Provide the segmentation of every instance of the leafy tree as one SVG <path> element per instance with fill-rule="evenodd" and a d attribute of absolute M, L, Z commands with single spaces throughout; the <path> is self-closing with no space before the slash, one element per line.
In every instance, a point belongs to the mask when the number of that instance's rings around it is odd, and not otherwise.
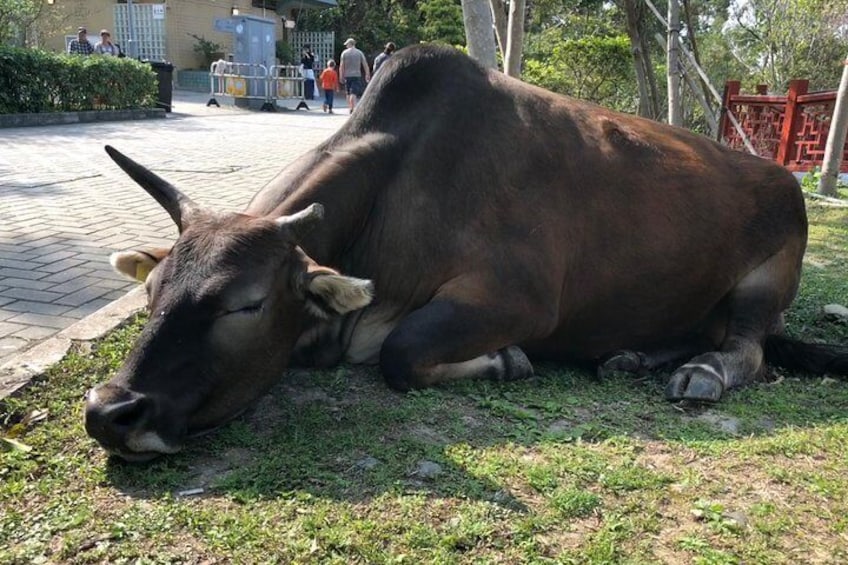
<path fill-rule="evenodd" d="M 627 112 L 636 112 L 638 101 L 629 39 L 622 35 L 611 37 L 582 37 L 578 39 L 563 38 L 555 29 L 544 32 L 540 43 L 548 47 L 535 53 L 527 59 L 524 74 L 525 80 L 553 91 L 592 101 L 604 106 Z"/>
<path fill-rule="evenodd" d="M 633 112 L 638 108 L 638 94 L 624 14 L 614 3 L 598 0 L 537 0 L 528 5 L 528 32 L 525 42 L 524 80 L 551 90 L 591 101 L 616 109 Z"/>
<path fill-rule="evenodd" d="M 399 46 L 417 43 L 421 38 L 421 15 L 416 0 L 386 0 L 370 2 L 357 2 L 353 0 L 339 0 L 337 7 L 319 10 L 303 10 L 297 21 L 297 29 L 304 31 L 335 31 L 337 43 L 336 51 L 343 49 L 342 42 L 351 35 L 357 39 L 357 47 L 371 58 L 382 50 L 386 42 L 393 41 Z"/>
<path fill-rule="evenodd" d="M 848 47 L 848 0 L 746 0 L 745 2 L 735 1 L 729 4 L 727 21 L 723 34 L 731 52 L 738 62 L 756 82 L 769 84 L 773 89 L 783 90 L 792 78 L 810 78 L 812 88 L 833 88 L 839 81 L 842 69 L 841 62 Z"/>
<path fill-rule="evenodd" d="M 23 45 L 26 41 L 26 31 L 36 20 L 42 12 L 43 3 L 38 0 L 0 0 L 0 44 L 12 44 Z"/>
<path fill-rule="evenodd" d="M 461 3 L 456 0 L 424 0 L 419 3 L 419 8 L 423 18 L 423 23 L 420 30 L 422 41 L 439 41 L 454 45 L 466 45 L 466 40 Z"/>

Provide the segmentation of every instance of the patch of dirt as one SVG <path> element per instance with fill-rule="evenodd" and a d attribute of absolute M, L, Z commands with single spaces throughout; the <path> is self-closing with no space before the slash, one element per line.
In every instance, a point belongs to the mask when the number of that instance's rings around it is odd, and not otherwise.
<path fill-rule="evenodd" d="M 184 485 L 179 491 L 201 488 L 207 490 L 234 470 L 244 466 L 256 458 L 256 453 L 248 449 L 235 447 L 227 449 L 222 453 L 218 453 L 213 457 L 198 458 L 190 467 L 193 476 L 189 484 Z"/>

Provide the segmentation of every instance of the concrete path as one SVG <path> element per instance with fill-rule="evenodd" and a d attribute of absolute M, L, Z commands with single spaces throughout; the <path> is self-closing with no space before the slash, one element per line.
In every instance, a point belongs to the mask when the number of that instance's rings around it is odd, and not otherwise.
<path fill-rule="evenodd" d="M 287 164 L 334 133 L 347 119 L 346 109 L 333 116 L 321 113 L 320 102 L 310 104 L 311 111 L 264 113 L 243 110 L 228 106 L 206 108 L 208 95 L 175 90 L 174 109 L 167 119 L 8 129 L 0 129 L 0 365 L 13 354 L 51 336 L 120 297 L 136 285 L 113 273 L 107 259 L 113 251 L 152 245 L 171 245 L 177 233 L 166 212 L 111 161 L 102 148 L 108 143 L 178 186 L 198 203 L 219 209 L 242 209 L 253 195 Z"/>

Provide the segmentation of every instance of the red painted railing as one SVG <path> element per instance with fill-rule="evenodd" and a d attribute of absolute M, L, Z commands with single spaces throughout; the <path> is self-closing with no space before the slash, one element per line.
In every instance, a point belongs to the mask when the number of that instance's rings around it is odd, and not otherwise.
<path fill-rule="evenodd" d="M 726 110 L 721 117 L 720 128 L 722 141 L 730 147 L 744 151 L 745 147 L 739 134 L 726 113 L 731 112 L 740 124 L 759 155 L 774 160 L 792 170 L 805 172 L 822 165 L 829 127 L 836 99 L 836 91 L 808 93 L 808 80 L 792 80 L 786 96 L 766 95 L 766 85 L 758 85 L 756 95 L 740 94 L 740 81 L 728 81 L 725 85 L 723 106 Z M 848 142 L 844 150 L 841 170 L 848 173 Z"/>

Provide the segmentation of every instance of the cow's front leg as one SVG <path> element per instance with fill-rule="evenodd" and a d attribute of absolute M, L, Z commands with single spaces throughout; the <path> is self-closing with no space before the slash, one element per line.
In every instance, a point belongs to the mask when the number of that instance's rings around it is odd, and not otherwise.
<path fill-rule="evenodd" d="M 445 300 L 436 300 L 407 316 L 387 337 L 382 346 L 380 356 L 380 366 L 385 379 L 391 387 L 403 391 L 431 386 L 441 382 L 460 379 L 483 378 L 498 380 L 511 380 L 527 378 L 533 375 L 533 367 L 524 352 L 513 344 L 520 340 L 510 335 L 517 327 L 506 315 Z"/>

